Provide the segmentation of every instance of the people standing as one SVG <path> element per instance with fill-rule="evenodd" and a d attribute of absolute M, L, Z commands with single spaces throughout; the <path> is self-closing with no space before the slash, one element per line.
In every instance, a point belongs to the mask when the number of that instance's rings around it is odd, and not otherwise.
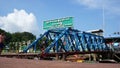
<path fill-rule="evenodd" d="M 1 33 L 0 36 L 0 56 L 1 54 L 3 49 L 5 45 L 4 44 L 5 37 L 4 33 Z"/>

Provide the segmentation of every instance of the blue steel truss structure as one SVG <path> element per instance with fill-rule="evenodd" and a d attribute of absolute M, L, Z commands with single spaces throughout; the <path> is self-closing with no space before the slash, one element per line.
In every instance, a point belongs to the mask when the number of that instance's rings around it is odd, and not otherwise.
<path fill-rule="evenodd" d="M 30 48 L 34 47 L 34 51 L 36 48 L 36 43 L 37 45 L 38 41 L 44 39 L 42 38 L 46 38 L 46 41 L 45 39 L 44 43 L 46 45 L 48 46 L 44 48 L 44 53 L 58 53 L 65 52 L 63 53 L 68 52 L 84 52 L 99 51 L 109 51 L 109 46 L 106 45 L 104 41 L 104 38 L 102 36 L 98 36 L 90 33 L 84 32 L 82 32 L 78 30 L 70 28 L 65 28 L 61 29 L 52 29 L 47 31 L 41 36 L 34 41 L 27 47 L 22 51 L 26 53 Z M 39 46 L 43 46 L 45 45 L 40 44 Z"/>

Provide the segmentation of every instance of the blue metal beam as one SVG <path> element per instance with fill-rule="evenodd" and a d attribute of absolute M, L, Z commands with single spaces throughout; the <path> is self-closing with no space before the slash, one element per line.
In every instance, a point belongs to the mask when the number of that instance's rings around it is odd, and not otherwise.
<path fill-rule="evenodd" d="M 25 53 L 27 53 L 28 50 L 33 47 L 37 45 L 35 44 L 46 35 L 49 31 L 46 32 L 41 36 L 34 41 L 29 45 L 28 44 L 28 48 L 27 46 L 23 51 Z"/>
<path fill-rule="evenodd" d="M 27 52 L 27 50 L 28 50 L 32 47 L 34 47 L 36 43 L 40 40 L 42 40 L 43 36 L 44 37 L 48 38 L 45 40 L 48 42 L 46 42 L 47 46 L 44 51 L 46 53 L 50 53 L 52 49 L 54 54 L 55 53 L 62 52 L 61 49 L 65 51 L 63 52 L 68 52 L 75 51 L 73 52 L 81 51 L 85 52 L 96 51 L 104 51 L 109 49 L 109 47 L 105 44 L 104 39 L 102 36 L 95 35 L 90 33 L 82 32 L 78 30 L 74 29 L 67 28 L 65 29 L 55 29 L 49 30 L 43 34 L 40 38 L 37 39 L 27 47 L 27 48 L 23 50 L 23 52 Z M 52 40 L 50 44 L 47 44 L 50 40 Z M 64 42 L 66 43 L 64 46 Z"/>

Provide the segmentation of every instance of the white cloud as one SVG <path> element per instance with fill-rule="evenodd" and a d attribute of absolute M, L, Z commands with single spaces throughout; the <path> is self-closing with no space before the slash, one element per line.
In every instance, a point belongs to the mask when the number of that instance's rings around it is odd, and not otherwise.
<path fill-rule="evenodd" d="M 35 15 L 32 13 L 28 13 L 24 10 L 20 10 L 14 9 L 14 12 L 10 13 L 6 16 L 0 16 L 0 28 L 8 32 L 14 33 L 15 32 L 24 32 L 25 31 L 30 32 L 36 35 L 40 34 L 39 33 L 39 29 L 37 24 Z"/>
<path fill-rule="evenodd" d="M 120 4 L 119 6 L 120 1 L 118 0 L 76 0 L 77 3 L 81 5 L 88 7 L 86 8 L 95 9 L 102 9 L 103 7 L 104 4 L 104 8 L 108 13 L 119 14 L 120 14 Z"/>
<path fill-rule="evenodd" d="M 90 8 L 94 8 L 101 7 L 102 0 L 75 0 L 80 4 L 86 6 Z"/>

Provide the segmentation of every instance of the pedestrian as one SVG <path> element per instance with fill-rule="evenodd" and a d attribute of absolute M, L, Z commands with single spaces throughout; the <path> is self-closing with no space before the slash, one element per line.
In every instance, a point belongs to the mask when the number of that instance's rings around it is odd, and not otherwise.
<path fill-rule="evenodd" d="M 1 33 L 0 36 L 0 56 L 1 54 L 3 49 L 5 45 L 4 46 L 4 41 L 5 37 L 4 33 Z"/>

